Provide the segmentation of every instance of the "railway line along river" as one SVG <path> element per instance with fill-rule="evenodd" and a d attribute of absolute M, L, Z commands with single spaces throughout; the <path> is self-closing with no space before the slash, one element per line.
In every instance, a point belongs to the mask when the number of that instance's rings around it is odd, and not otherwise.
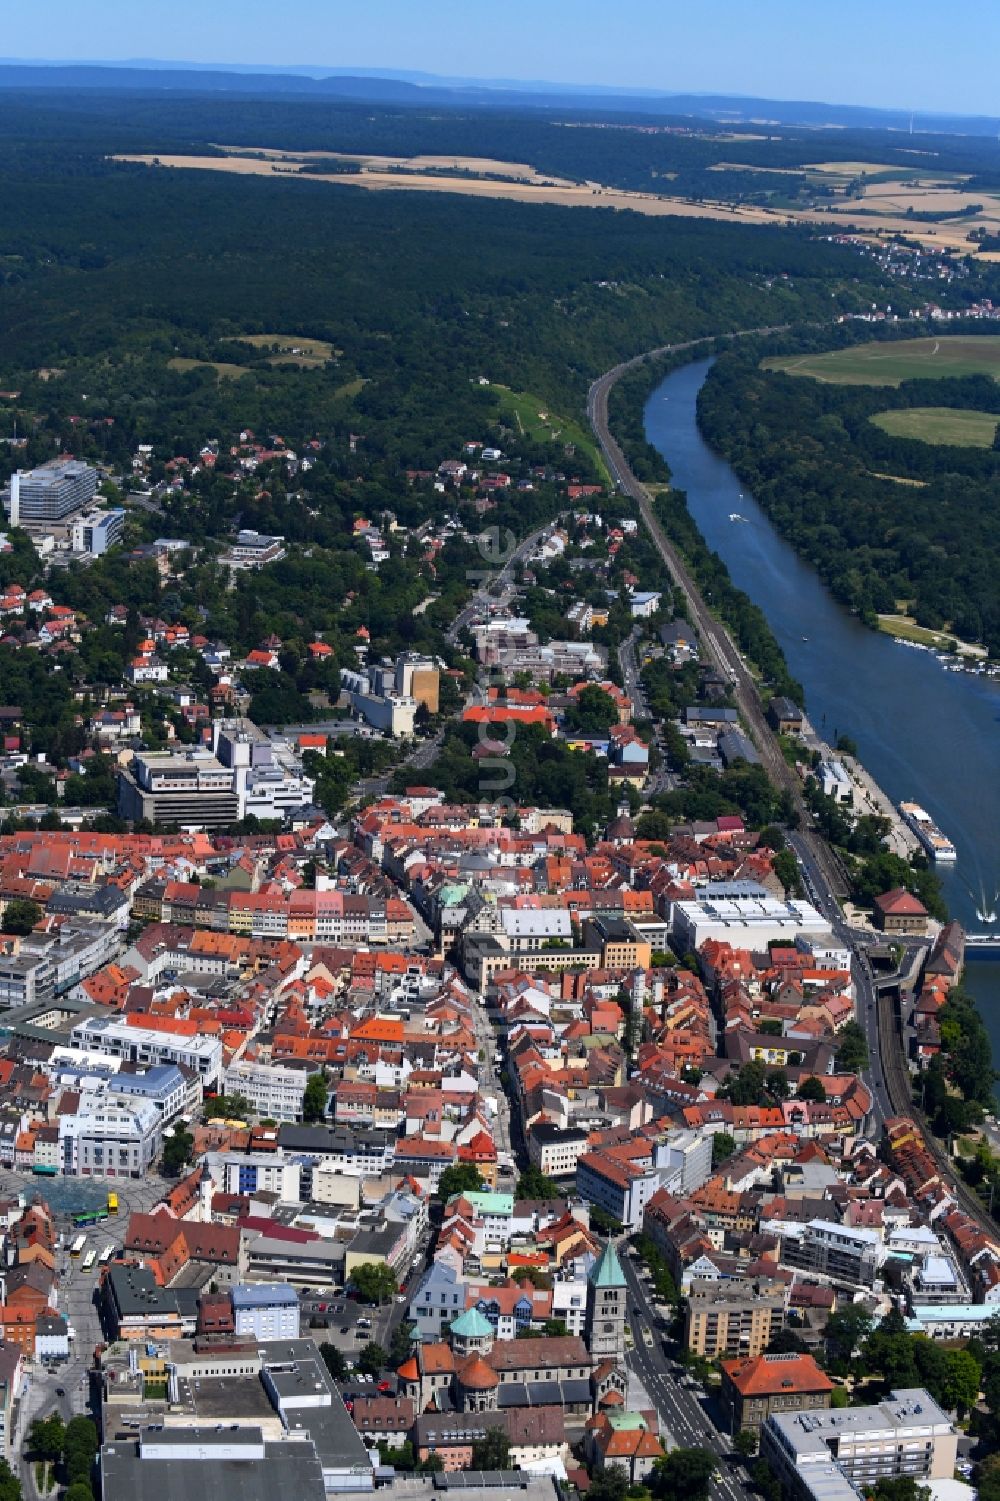
<path fill-rule="evenodd" d="M 796 555 L 726 461 L 710 450 L 697 428 L 696 398 L 713 362 L 704 359 L 674 370 L 653 391 L 643 412 L 646 436 L 669 464 L 673 486 L 686 492 L 688 507 L 708 545 L 725 561 L 735 584 L 763 609 L 795 676 L 804 686 L 808 714 L 819 732 L 832 742 L 839 731 L 855 740 L 861 760 L 893 801 L 912 800 L 924 806 L 957 848 L 957 863 L 938 867 L 950 912 L 970 932 L 1000 929 L 1000 679 L 947 671 L 930 652 L 914 649 L 866 628 L 834 599 L 812 568 Z M 976 957 L 968 964 L 966 981 L 979 1006 L 1000 1066 L 1000 958 Z M 977 912 L 996 911 L 995 922 L 984 921 Z"/>

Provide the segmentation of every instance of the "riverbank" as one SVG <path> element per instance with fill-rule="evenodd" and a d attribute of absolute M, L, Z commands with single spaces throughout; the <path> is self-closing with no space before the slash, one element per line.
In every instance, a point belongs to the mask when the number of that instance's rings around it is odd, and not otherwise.
<path fill-rule="evenodd" d="M 902 649 L 889 637 L 871 630 L 834 600 L 813 569 L 786 542 L 725 460 L 708 448 L 697 426 L 696 397 L 712 363 L 707 358 L 676 369 L 659 382 L 644 404 L 646 441 L 667 461 L 674 485 L 684 493 L 690 518 L 708 546 L 725 563 L 734 585 L 761 607 L 794 677 L 803 684 L 811 721 L 822 740 L 834 745 L 841 733 L 852 737 L 871 780 L 894 806 L 905 799 L 920 802 L 957 846 L 957 865 L 939 869 L 943 894 L 951 914 L 969 931 L 982 926 L 975 913 L 1000 890 L 1000 805 L 995 791 L 1000 685 L 995 678 L 943 671 L 930 652 Z M 1000 963 L 977 960 L 965 979 L 987 1027 L 995 1056 L 1000 1056 Z M 747 518 L 744 524 L 729 521 L 734 511 Z"/>

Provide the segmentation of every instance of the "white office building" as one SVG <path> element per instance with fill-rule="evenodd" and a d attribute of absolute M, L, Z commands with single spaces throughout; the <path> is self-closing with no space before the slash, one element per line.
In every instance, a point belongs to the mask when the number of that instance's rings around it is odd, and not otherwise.
<path fill-rule="evenodd" d="M 258 1116 L 279 1121 L 295 1121 L 301 1119 L 307 1074 L 305 1070 L 287 1068 L 277 1064 L 268 1064 L 242 1060 L 231 1064 L 224 1074 L 224 1090 L 227 1095 L 242 1095 L 249 1101 Z"/>
<path fill-rule="evenodd" d="M 290 1338 L 298 1339 L 300 1331 L 300 1308 L 298 1296 L 293 1289 L 284 1284 L 272 1283 L 262 1283 L 251 1285 L 234 1285 L 230 1290 L 236 1334 L 253 1336 L 262 1341 Z"/>
<path fill-rule="evenodd" d="M 755 952 L 763 952 L 771 942 L 794 945 L 800 935 L 828 942 L 832 934 L 829 924 L 811 903 L 800 900 L 782 901 L 772 896 L 764 887 L 749 881 L 708 883 L 693 899 L 674 902 L 672 908 L 672 939 L 679 952 L 697 952 L 710 938 Z"/>

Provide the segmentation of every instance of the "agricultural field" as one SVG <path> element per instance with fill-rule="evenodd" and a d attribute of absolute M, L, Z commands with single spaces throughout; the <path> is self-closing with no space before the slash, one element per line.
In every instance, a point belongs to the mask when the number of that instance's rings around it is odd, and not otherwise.
<path fill-rule="evenodd" d="M 167 361 L 169 368 L 179 371 L 185 372 L 196 369 L 214 369 L 219 379 L 236 379 L 252 373 L 249 367 L 233 363 L 217 361 L 208 361 L 191 358 L 175 357 Z"/>
<path fill-rule="evenodd" d="M 933 445 L 992 448 L 1000 418 L 999 414 L 967 409 L 940 407 L 916 407 L 886 411 L 873 415 L 870 420 L 883 431 L 894 437 L 913 439 Z"/>
<path fill-rule="evenodd" d="M 518 433 L 540 443 L 556 443 L 573 446 L 578 452 L 587 452 L 606 480 L 611 481 L 602 456 L 591 435 L 576 421 L 566 419 L 549 411 L 543 399 L 530 393 L 513 391 L 505 387 L 497 386 L 493 389 L 499 400 L 501 413 L 517 429 Z"/>
<path fill-rule="evenodd" d="M 273 366 L 290 365 L 306 368 L 315 368 L 326 364 L 335 354 L 333 346 L 329 341 L 295 335 L 266 333 L 251 335 L 242 335 L 236 342 L 248 344 L 261 351 L 274 351 L 268 363 Z"/>
<path fill-rule="evenodd" d="M 959 336 L 930 337 L 890 342 L 874 342 L 826 352 L 771 358 L 763 362 L 763 368 L 811 378 L 827 383 L 849 385 L 899 386 L 905 380 L 980 374 L 1000 376 L 1000 335 L 985 335 L 981 337 Z"/>

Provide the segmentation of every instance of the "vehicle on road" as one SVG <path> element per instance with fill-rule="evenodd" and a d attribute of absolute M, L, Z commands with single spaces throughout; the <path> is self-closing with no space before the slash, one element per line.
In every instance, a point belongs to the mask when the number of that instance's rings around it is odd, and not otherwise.
<path fill-rule="evenodd" d="M 84 1258 L 81 1269 L 85 1272 L 91 1270 L 96 1263 L 97 1254 L 95 1250 L 91 1249 Z"/>
<path fill-rule="evenodd" d="M 66 1393 L 65 1388 L 61 1386 L 57 1386 L 55 1389 L 55 1393 L 56 1397 L 61 1398 L 65 1397 Z"/>
<path fill-rule="evenodd" d="M 74 1240 L 70 1248 L 70 1255 L 73 1257 L 80 1257 L 86 1244 L 86 1234 L 80 1234 Z"/>
<path fill-rule="evenodd" d="M 110 1263 L 114 1256 L 116 1248 L 113 1242 L 106 1245 L 100 1254 L 99 1261 L 102 1266 Z"/>
<path fill-rule="evenodd" d="M 117 1214 L 119 1206 L 118 1195 L 113 1191 L 109 1191 L 107 1197 L 107 1208 L 109 1214 Z"/>

